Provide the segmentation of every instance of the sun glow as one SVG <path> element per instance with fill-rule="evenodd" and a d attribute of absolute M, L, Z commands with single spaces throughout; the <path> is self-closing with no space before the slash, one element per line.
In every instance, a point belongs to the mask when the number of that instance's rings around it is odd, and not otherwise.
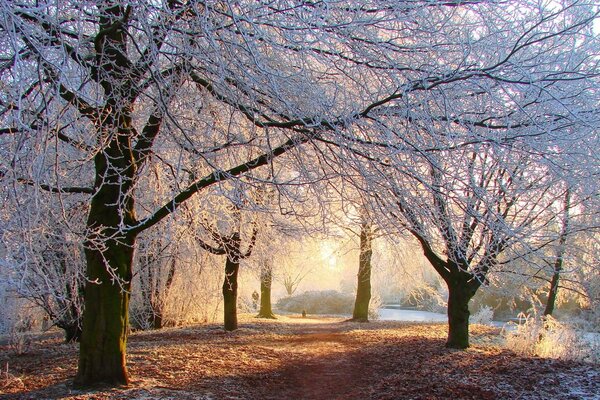
<path fill-rule="evenodd" d="M 337 269 L 338 265 L 338 261 L 337 252 L 334 246 L 330 243 L 321 243 L 320 249 L 321 257 L 323 263 L 329 270 L 333 270 Z"/>

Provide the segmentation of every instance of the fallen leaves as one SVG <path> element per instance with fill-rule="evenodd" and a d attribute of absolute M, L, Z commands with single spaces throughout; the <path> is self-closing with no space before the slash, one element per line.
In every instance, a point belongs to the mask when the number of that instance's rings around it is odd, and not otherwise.
<path fill-rule="evenodd" d="M 600 389 L 594 365 L 518 356 L 496 345 L 499 332 L 493 328 L 474 326 L 472 330 L 473 347 L 465 351 L 444 349 L 446 328 L 445 324 L 418 324 L 395 322 L 374 322 L 366 324 L 343 322 L 339 319 L 301 319 L 283 318 L 265 321 L 243 317 L 241 330 L 227 334 L 214 325 L 209 325 L 134 334 L 130 337 L 128 363 L 133 378 L 131 387 L 87 392 L 74 392 L 70 383 L 76 371 L 77 348 L 63 345 L 57 340 L 34 343 L 31 354 L 20 357 L 0 356 L 0 362 L 9 362 L 10 374 L 20 380 L 0 388 L 6 399 L 54 398 L 75 399 L 161 399 L 380 399 L 559 399 L 592 398 Z"/>

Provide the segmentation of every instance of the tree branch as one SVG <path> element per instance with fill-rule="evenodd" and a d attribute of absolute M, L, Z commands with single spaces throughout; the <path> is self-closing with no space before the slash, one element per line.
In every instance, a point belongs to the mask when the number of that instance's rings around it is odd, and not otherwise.
<path fill-rule="evenodd" d="M 272 159 L 279 156 L 300 145 L 309 141 L 315 135 L 307 133 L 289 139 L 279 146 L 247 162 L 224 171 L 216 171 L 200 179 L 193 183 L 156 211 L 155 213 L 138 224 L 129 228 L 130 232 L 138 233 L 158 223 L 165 217 L 174 211 L 185 201 L 201 190 L 214 184 L 237 176 L 265 165 L 269 163 Z"/>
<path fill-rule="evenodd" d="M 53 187 L 49 185 L 45 184 L 38 183 L 32 180 L 23 178 L 18 178 L 17 182 L 28 185 L 38 187 L 46 191 L 53 193 L 67 193 L 74 194 L 72 193 L 87 194 L 92 194 L 95 192 L 93 188 L 81 187 Z"/>

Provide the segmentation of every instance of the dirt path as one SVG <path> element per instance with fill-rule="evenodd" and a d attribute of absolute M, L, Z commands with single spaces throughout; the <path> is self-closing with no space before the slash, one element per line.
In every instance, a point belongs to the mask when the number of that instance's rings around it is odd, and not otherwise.
<path fill-rule="evenodd" d="M 36 343 L 26 355 L 16 357 L 5 347 L 0 347 L 0 364 L 4 371 L 0 377 L 0 398 L 15 399 L 248 399 L 515 399 L 598 399 L 595 394 L 600 392 L 600 375 L 597 366 L 517 356 L 510 352 L 494 345 L 498 332 L 492 328 L 474 327 L 472 335 L 473 347 L 465 352 L 444 349 L 445 325 L 413 324 L 394 322 L 379 322 L 366 324 L 346 323 L 338 319 L 301 319 L 283 318 L 277 321 L 262 321 L 245 317 L 240 330 L 228 334 L 217 326 L 201 326 L 190 328 L 138 333 L 130 337 L 128 363 L 133 380 L 130 387 L 86 392 L 73 391 L 71 384 L 76 368 L 77 346 L 60 344 L 57 338 Z"/>
<path fill-rule="evenodd" d="M 265 385 L 262 394 L 265 398 L 282 399 L 280 398 L 296 399 L 301 398 L 346 399 L 352 396 L 356 397 L 359 393 L 364 394 L 361 389 L 367 386 L 370 380 L 371 373 L 365 360 L 359 358 L 361 343 L 351 334 L 330 331 L 340 329 L 327 324 L 311 329 L 311 333 L 296 333 L 291 340 L 278 344 L 294 361 L 288 363 L 285 368 L 278 372 L 278 379 L 270 384 Z"/>

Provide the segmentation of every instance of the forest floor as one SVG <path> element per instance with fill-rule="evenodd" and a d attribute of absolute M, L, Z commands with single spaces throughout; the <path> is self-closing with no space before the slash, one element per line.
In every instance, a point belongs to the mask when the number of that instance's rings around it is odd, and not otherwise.
<path fill-rule="evenodd" d="M 227 399 L 515 399 L 600 399 L 600 367 L 596 365 L 519 356 L 500 346 L 500 329 L 482 326 L 472 326 L 471 348 L 465 351 L 444 349 L 447 326 L 443 324 L 412 323 L 380 321 L 363 324 L 346 322 L 339 318 L 304 318 L 282 317 L 273 321 L 242 316 L 239 330 L 227 334 L 219 325 L 203 325 L 131 334 L 128 345 L 128 366 L 132 378 L 130 386 L 113 389 L 101 388 L 90 391 L 77 391 L 71 385 L 76 371 L 77 345 L 62 344 L 58 335 L 35 340 L 26 354 L 15 356 L 7 346 L 0 346 L 0 399 L 188 399 L 216 400 Z"/>

